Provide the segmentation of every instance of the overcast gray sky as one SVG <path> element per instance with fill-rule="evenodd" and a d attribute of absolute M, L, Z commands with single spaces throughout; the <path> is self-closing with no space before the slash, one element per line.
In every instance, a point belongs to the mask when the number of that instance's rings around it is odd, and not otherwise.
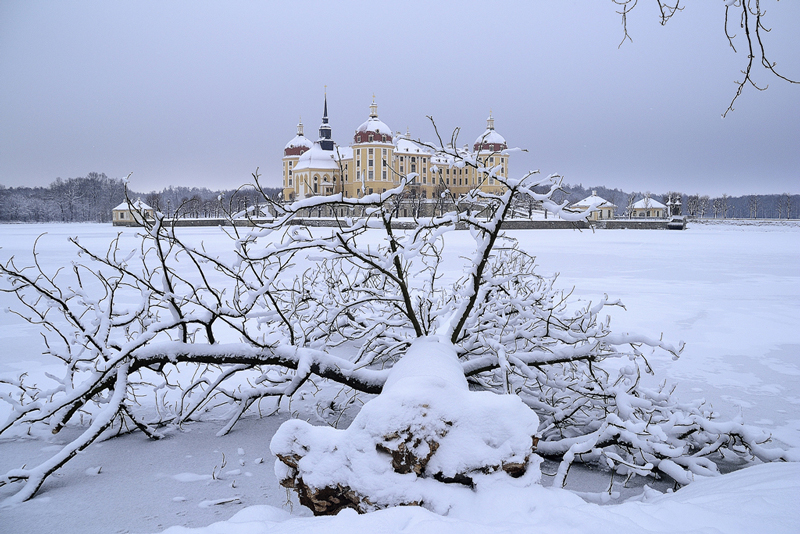
<path fill-rule="evenodd" d="M 434 138 L 426 115 L 432 115 L 443 133 L 461 126 L 460 144 L 471 143 L 483 132 L 490 109 L 507 143 L 530 151 L 511 159 L 512 174 L 532 169 L 563 174 L 566 182 L 659 193 L 672 190 L 713 195 L 800 192 L 800 86 L 779 81 L 759 67 L 754 80 L 770 88 L 762 93 L 748 87 L 726 119 L 721 119 L 746 61 L 744 41 L 734 55 L 723 34 L 723 0 L 694 0 L 665 27 L 659 25 L 656 0 L 641 0 L 627 22 L 633 40 L 617 48 L 623 32 L 612 0 L 584 0 L 441 2 L 424 1 L 227 2 L 0 1 L 0 185 L 41 185 L 94 171 L 120 178 L 133 171 L 131 187 L 142 192 L 174 185 L 232 188 L 248 180 L 257 166 L 269 185 L 279 186 L 282 151 L 301 115 L 309 137 L 316 138 L 326 84 L 334 140 L 347 146 L 356 127 L 367 117 L 374 92 L 381 119 L 396 131 L 409 128 L 413 137 Z M 763 0 L 771 33 L 764 35 L 769 56 L 787 76 L 800 78 L 800 2 Z"/>

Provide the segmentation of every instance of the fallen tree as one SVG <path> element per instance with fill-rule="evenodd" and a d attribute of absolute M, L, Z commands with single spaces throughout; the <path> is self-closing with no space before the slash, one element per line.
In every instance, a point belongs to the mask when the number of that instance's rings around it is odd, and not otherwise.
<path fill-rule="evenodd" d="M 272 205 L 278 214 L 272 221 L 253 221 L 254 228 L 229 227 L 231 250 L 217 252 L 188 242 L 162 213 L 145 222 L 137 250 L 123 250 L 117 237 L 102 254 L 73 241 L 82 259 L 52 274 L 38 264 L 19 268 L 12 257 L 0 266 L 5 290 L 18 296 L 17 315 L 42 328 L 47 353 L 62 362 L 63 373 L 46 384 L 32 384 L 23 377 L 3 382 L 3 400 L 11 405 L 11 415 L 0 427 L 3 437 L 45 428 L 56 434 L 69 424 L 84 423 L 87 429 L 44 463 L 10 470 L 0 477 L 0 486 L 18 482 L 20 488 L 7 502 L 31 499 L 50 475 L 94 441 L 136 428 L 156 440 L 163 425 L 178 425 L 221 407 L 230 410 L 220 434 L 230 431 L 240 417 L 272 399 L 270 411 L 314 380 L 339 384 L 354 396 L 381 393 L 393 366 L 418 339 L 435 336 L 456 354 L 470 389 L 518 396 L 539 418 L 537 454 L 560 460 L 556 483 L 563 484 L 573 462 L 596 462 L 626 476 L 669 476 L 679 484 L 690 483 L 694 475 L 715 475 L 721 452 L 743 458 L 784 459 L 784 451 L 762 446 L 769 437 L 737 421 L 719 422 L 704 404 L 679 402 L 668 385 L 645 388 L 641 376 L 652 372 L 646 358 L 649 350 L 660 349 L 678 357 L 682 347 L 650 336 L 613 332 L 603 309 L 623 304 L 608 297 L 583 307 L 573 304 L 551 279 L 536 274 L 534 259 L 503 234 L 503 224 L 518 198 L 530 198 L 564 220 L 584 220 L 589 213 L 574 213 L 550 200 L 561 178 L 530 173 L 518 179 L 504 179 L 477 155 L 441 147 L 452 166 L 469 165 L 504 185 L 501 192 L 491 194 L 478 187 L 462 198 L 451 198 L 452 212 L 416 220 L 416 229 L 400 231 L 393 227 L 398 199 L 413 176 L 402 177 L 395 189 L 354 199 L 336 195 L 304 199 L 289 205 Z M 364 214 L 356 218 L 338 218 L 335 229 L 311 229 L 290 224 L 300 211 L 320 207 L 348 207 Z M 447 233 L 465 227 L 476 244 L 455 277 L 446 271 Z M 465 481 L 466 473 L 457 473 L 441 483 Z"/>

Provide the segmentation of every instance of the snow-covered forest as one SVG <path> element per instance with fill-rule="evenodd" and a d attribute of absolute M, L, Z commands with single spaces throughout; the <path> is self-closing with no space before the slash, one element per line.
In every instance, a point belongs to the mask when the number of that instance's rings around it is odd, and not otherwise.
<path fill-rule="evenodd" d="M 5 187 L 0 184 L 0 222 L 111 222 L 111 209 L 125 201 L 125 180 L 109 178 L 103 173 L 91 172 L 85 177 L 57 179 L 47 187 Z M 670 198 L 681 198 L 683 213 L 691 217 L 722 219 L 732 218 L 797 219 L 800 215 L 800 195 L 782 193 L 769 195 L 719 196 L 673 192 L 651 193 L 647 191 L 626 191 L 601 185 L 566 184 L 554 196 L 554 200 L 574 203 L 588 196 L 593 192 L 617 206 L 616 216 L 625 216 L 628 204 L 648 196 L 665 204 Z M 206 188 L 170 187 L 146 193 L 129 190 L 129 197 L 142 199 L 147 204 L 169 216 L 200 218 L 219 218 L 228 210 L 241 211 L 259 201 L 259 195 L 252 189 L 212 191 Z M 281 192 L 279 187 L 266 187 L 267 194 L 274 198 Z"/>
<path fill-rule="evenodd" d="M 83 177 L 63 179 L 59 178 L 46 187 L 5 187 L 0 184 L 0 222 L 111 222 L 112 209 L 126 200 L 126 180 L 117 178 L 109 178 L 103 173 L 92 172 Z M 206 188 L 179 186 L 169 186 L 159 191 L 141 192 L 129 187 L 127 194 L 132 198 L 138 198 L 170 217 L 221 217 L 225 210 L 241 210 L 258 201 L 259 195 L 251 189 L 237 189 L 213 191 Z M 274 196 L 279 190 L 267 188 L 267 193 Z"/>

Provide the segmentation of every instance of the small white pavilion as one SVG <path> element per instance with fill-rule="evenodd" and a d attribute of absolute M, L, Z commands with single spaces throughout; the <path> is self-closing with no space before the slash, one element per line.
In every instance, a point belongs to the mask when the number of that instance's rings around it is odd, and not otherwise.
<path fill-rule="evenodd" d="M 155 220 L 154 209 L 139 199 L 130 204 L 126 201 L 113 208 L 112 213 L 112 223 L 116 226 L 137 226 L 142 224 L 142 212 L 147 220 Z"/>
<path fill-rule="evenodd" d="M 606 219 L 613 219 L 617 206 L 609 201 L 598 196 L 597 195 L 595 190 L 593 190 L 592 195 L 572 205 L 571 208 L 582 211 L 591 210 L 591 215 L 587 218 L 594 221 Z"/>
<path fill-rule="evenodd" d="M 649 197 L 646 197 L 634 203 L 631 207 L 631 217 L 644 218 L 663 218 L 667 216 L 667 208 L 664 204 Z"/>

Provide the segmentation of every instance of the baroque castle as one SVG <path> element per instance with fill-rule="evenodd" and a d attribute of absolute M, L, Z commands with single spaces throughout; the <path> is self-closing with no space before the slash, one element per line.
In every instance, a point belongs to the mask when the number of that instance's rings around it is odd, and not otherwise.
<path fill-rule="evenodd" d="M 283 160 L 283 199 L 289 201 L 320 195 L 342 194 L 346 198 L 357 198 L 367 194 L 380 193 L 399 186 L 401 177 L 409 176 L 410 182 L 406 189 L 411 195 L 421 199 L 432 199 L 445 190 L 449 190 L 453 195 L 458 196 L 477 188 L 487 192 L 499 192 L 502 188 L 500 182 L 449 154 L 413 142 L 408 134 L 395 133 L 378 118 L 377 105 L 373 98 L 368 119 L 354 131 L 352 144 L 346 147 L 337 145 L 332 139 L 331 127 L 328 121 L 327 100 L 325 96 L 322 123 L 319 128 L 319 139 L 313 142 L 304 136 L 302 121 L 297 125 L 297 135 L 285 145 Z M 497 177 L 507 177 L 509 155 L 503 152 L 508 148 L 505 140 L 494 128 L 494 120 L 490 114 L 485 132 L 476 139 L 470 153 L 468 145 L 456 152 L 465 159 L 478 162 L 479 166 L 498 167 Z"/>

